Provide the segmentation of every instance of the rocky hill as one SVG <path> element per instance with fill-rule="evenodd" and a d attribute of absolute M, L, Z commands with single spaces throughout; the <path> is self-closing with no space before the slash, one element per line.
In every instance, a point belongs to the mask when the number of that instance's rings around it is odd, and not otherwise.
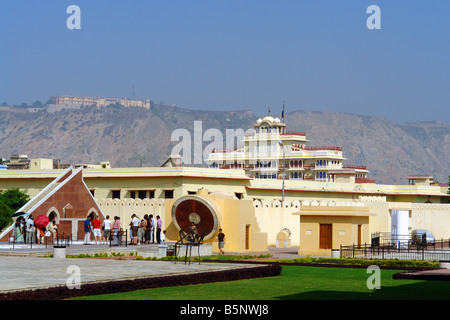
<path fill-rule="evenodd" d="M 50 113 L 44 111 L 34 112 L 0 109 L 0 156 L 7 159 L 12 154 L 26 154 L 31 158 L 48 158 L 61 159 L 61 163 L 97 163 L 101 161 L 110 161 L 113 167 L 126 167 L 139 166 L 141 161 L 143 166 L 158 166 L 166 160 L 176 142 L 171 142 L 171 135 L 174 130 L 180 128 L 189 130 L 193 136 L 194 121 L 202 121 L 202 132 L 210 128 L 217 128 L 225 134 L 225 130 L 239 128 L 246 130 L 252 127 L 257 118 L 265 114 L 255 115 L 248 111 L 225 112 L 192 110 L 169 106 L 153 105 L 150 110 L 139 108 L 107 107 L 101 109 L 87 108 Z M 343 147 L 346 163 L 367 165 L 371 173 L 370 177 L 378 182 L 402 184 L 407 183 L 407 176 L 411 174 L 432 174 L 441 182 L 447 182 L 450 171 L 450 125 L 438 122 L 394 124 L 382 118 L 332 112 L 295 111 L 286 115 L 289 130 L 306 132 L 310 145 L 325 146 L 331 145 Z"/>

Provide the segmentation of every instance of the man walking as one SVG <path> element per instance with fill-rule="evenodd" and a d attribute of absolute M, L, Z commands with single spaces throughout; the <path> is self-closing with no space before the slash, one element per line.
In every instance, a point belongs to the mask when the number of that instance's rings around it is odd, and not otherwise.
<path fill-rule="evenodd" d="M 222 229 L 219 229 L 218 238 L 219 255 L 224 255 L 224 251 L 223 250 L 225 242 L 225 235 L 222 231 Z"/>

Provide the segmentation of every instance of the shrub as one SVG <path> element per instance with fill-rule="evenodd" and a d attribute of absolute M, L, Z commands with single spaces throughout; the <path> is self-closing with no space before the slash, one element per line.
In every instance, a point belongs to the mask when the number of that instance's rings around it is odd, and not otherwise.
<path fill-rule="evenodd" d="M 285 263 L 315 264 L 325 264 L 342 265 L 365 266 L 376 265 L 382 267 L 391 267 L 414 268 L 439 268 L 439 262 L 431 261 L 413 260 L 383 259 L 367 259 L 345 258 L 323 258 L 321 257 L 317 258 L 305 257 L 301 257 L 303 258 L 277 260 L 276 262 Z"/>

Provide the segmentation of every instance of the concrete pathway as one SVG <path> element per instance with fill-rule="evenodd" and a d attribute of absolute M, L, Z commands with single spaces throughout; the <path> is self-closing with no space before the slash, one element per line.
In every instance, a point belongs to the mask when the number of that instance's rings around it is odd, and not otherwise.
<path fill-rule="evenodd" d="M 256 267 L 252 265 L 213 263 L 197 263 L 185 264 L 184 262 L 133 260 L 89 259 L 61 259 L 34 257 L 0 256 L 0 293 L 62 286 L 66 286 L 69 279 L 69 284 L 73 284 L 73 279 L 75 275 L 79 275 L 81 285 L 89 283 L 164 276 L 193 274 L 201 272 L 218 271 L 250 267 Z"/>

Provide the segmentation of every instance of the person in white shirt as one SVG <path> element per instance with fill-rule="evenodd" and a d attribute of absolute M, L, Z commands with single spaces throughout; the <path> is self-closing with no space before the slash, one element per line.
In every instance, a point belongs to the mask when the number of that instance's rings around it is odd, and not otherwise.
<path fill-rule="evenodd" d="M 109 240 L 110 242 L 111 234 L 111 222 L 109 219 L 109 215 L 107 215 L 105 221 L 104 219 L 102 224 L 103 234 L 103 239 L 101 240 L 104 240 L 106 245 L 108 245 Z"/>
<path fill-rule="evenodd" d="M 30 215 L 28 219 L 26 221 L 26 242 L 29 243 L 33 243 L 35 239 L 35 229 L 34 225 L 33 216 Z"/>
<path fill-rule="evenodd" d="M 160 235 L 160 240 L 161 244 L 164 244 L 165 243 L 165 239 L 166 231 L 165 229 Z"/>
<path fill-rule="evenodd" d="M 137 245 L 141 243 L 139 243 L 138 234 L 138 230 L 140 225 L 140 221 L 134 213 L 132 216 L 131 226 L 132 230 L 132 244 Z"/>
<path fill-rule="evenodd" d="M 150 214 L 150 219 L 152 222 L 152 226 L 150 232 L 150 243 L 155 243 L 155 234 L 154 234 L 156 223 L 155 219 L 153 218 L 153 214 Z"/>

